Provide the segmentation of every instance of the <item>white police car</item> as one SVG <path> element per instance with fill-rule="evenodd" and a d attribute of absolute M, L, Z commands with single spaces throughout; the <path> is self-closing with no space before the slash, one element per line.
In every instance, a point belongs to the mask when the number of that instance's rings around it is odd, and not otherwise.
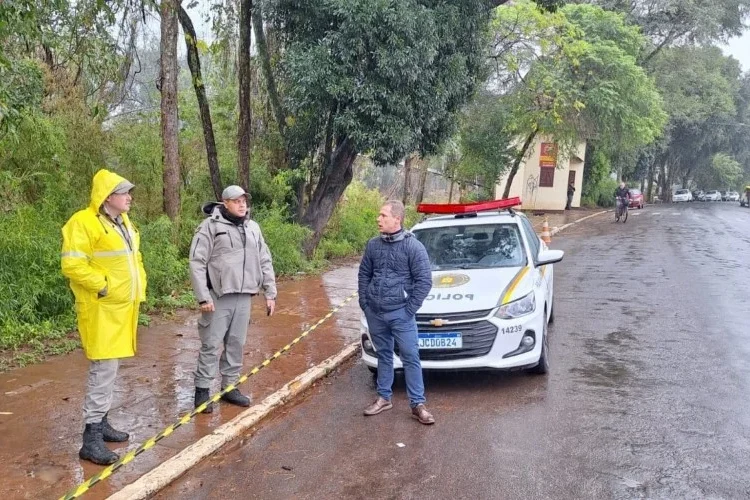
<path fill-rule="evenodd" d="M 528 219 L 511 208 L 520 204 L 518 197 L 506 200 L 460 205 L 420 205 L 419 212 L 451 214 L 428 218 L 410 229 L 428 251 L 432 268 L 433 287 L 417 314 L 420 354 L 423 369 L 444 370 L 494 369 L 499 370 L 527 369 L 544 375 L 549 369 L 548 323 L 553 321 L 553 264 L 562 260 L 563 251 L 549 249 L 537 235 Z M 377 359 L 364 315 L 361 320 L 362 332 L 362 361 L 374 372 L 377 368 Z M 394 369 L 402 369 L 396 346 Z"/>

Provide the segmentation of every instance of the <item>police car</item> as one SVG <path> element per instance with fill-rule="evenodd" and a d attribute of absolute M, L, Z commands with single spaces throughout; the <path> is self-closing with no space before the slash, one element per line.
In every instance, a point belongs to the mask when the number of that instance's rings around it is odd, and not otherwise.
<path fill-rule="evenodd" d="M 543 375 L 549 370 L 548 324 L 554 320 L 553 299 L 553 264 L 562 261 L 564 253 L 559 250 L 552 250 L 538 237 L 526 216 L 513 210 L 521 201 L 517 198 L 470 204 L 422 204 L 417 208 L 421 213 L 446 214 L 428 218 L 410 229 L 427 250 L 431 262 L 433 286 L 417 315 L 418 339 L 423 370 L 461 370 L 488 369 L 503 370 L 526 369 Z M 361 321 L 362 360 L 371 370 L 376 372 L 378 361 L 363 314 Z M 394 369 L 403 369 L 395 347 Z"/>

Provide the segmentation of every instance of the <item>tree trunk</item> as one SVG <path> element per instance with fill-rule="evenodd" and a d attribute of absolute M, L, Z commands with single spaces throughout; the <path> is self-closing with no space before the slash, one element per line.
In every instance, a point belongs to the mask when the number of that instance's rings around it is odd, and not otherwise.
<path fill-rule="evenodd" d="M 523 145 L 521 150 L 518 153 L 515 159 L 507 180 L 503 194 L 503 199 L 508 199 L 512 184 L 516 174 L 529 148 L 537 133 L 536 127 L 529 135 Z"/>
<path fill-rule="evenodd" d="M 274 76 L 272 70 L 271 60 L 263 26 L 263 20 L 260 1 L 254 6 L 254 15 L 252 16 L 253 28 L 255 34 L 256 44 L 266 82 L 266 88 L 274 115 L 282 138 L 285 137 L 286 114 L 280 102 L 278 91 Z"/>
<path fill-rule="evenodd" d="M 302 223 L 314 232 L 304 245 L 304 250 L 308 258 L 312 256 L 322 237 L 325 228 L 332 215 L 336 205 L 353 178 L 353 164 L 357 154 L 356 149 L 348 138 L 339 141 L 330 162 L 323 171 L 303 216 Z"/>
<path fill-rule="evenodd" d="M 668 201 L 666 198 L 666 181 L 667 183 L 666 177 L 667 165 L 668 159 L 665 159 L 661 164 L 660 168 L 659 185 L 660 190 L 659 195 L 661 201 L 664 202 Z"/>
<path fill-rule="evenodd" d="M 250 147 L 252 131 L 252 99 L 251 95 L 252 85 L 250 59 L 252 20 L 252 0 L 240 0 L 239 30 L 238 72 L 239 94 L 239 115 L 237 143 L 238 163 L 238 182 L 247 193 L 250 189 Z"/>
<path fill-rule="evenodd" d="M 418 190 L 416 194 L 415 203 L 417 206 L 423 202 L 427 179 L 428 171 L 428 164 L 424 160 L 421 162 L 420 169 L 421 167 L 419 186 Z"/>
<path fill-rule="evenodd" d="M 163 149 L 163 203 L 164 211 L 169 218 L 174 221 L 178 217 L 180 205 L 179 123 L 178 114 L 178 76 L 177 41 L 179 32 L 178 13 L 180 4 L 178 0 L 163 0 L 161 4 L 161 53 L 160 57 L 161 79 L 160 87 L 161 93 L 161 133 Z"/>
<path fill-rule="evenodd" d="M 405 206 L 408 204 L 410 193 L 411 173 L 413 161 L 416 155 L 410 154 L 405 158 L 404 165 L 404 182 L 402 196 L 402 202 Z"/>
<path fill-rule="evenodd" d="M 222 191 L 222 186 L 216 145 L 210 110 L 202 75 L 199 55 L 196 43 L 197 37 L 193 24 L 187 12 L 180 5 L 179 19 L 183 29 L 188 57 L 188 65 L 191 72 L 192 80 L 198 103 L 202 125 L 208 165 L 211 183 L 216 199 L 220 199 Z"/>

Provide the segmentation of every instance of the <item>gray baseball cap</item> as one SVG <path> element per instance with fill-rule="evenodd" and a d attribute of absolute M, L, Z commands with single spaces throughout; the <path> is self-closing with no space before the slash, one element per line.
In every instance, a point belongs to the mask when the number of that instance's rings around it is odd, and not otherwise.
<path fill-rule="evenodd" d="M 247 194 L 241 186 L 235 185 L 230 185 L 223 190 L 222 195 L 222 200 L 232 200 L 237 199 L 243 196 L 247 198 Z"/>
<path fill-rule="evenodd" d="M 125 194 L 131 191 L 135 186 L 134 184 L 126 180 L 124 180 L 118 184 L 112 192 L 112 194 Z"/>

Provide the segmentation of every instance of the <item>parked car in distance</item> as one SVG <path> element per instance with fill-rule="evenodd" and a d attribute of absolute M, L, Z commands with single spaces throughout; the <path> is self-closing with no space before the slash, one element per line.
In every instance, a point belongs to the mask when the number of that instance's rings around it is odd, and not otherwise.
<path fill-rule="evenodd" d="M 705 197 L 705 201 L 720 201 L 722 200 L 722 196 L 720 192 L 716 190 L 711 190 L 706 192 Z"/>
<path fill-rule="evenodd" d="M 687 189 L 678 189 L 673 193 L 672 201 L 676 203 L 679 202 L 688 202 L 692 201 L 692 196 L 691 192 Z"/>
<path fill-rule="evenodd" d="M 643 209 L 644 205 L 644 197 L 642 192 L 638 189 L 629 189 L 630 197 L 629 208 L 634 208 Z"/>
<path fill-rule="evenodd" d="M 703 190 L 696 190 L 692 192 L 693 200 L 696 201 L 705 201 L 705 194 Z"/>
<path fill-rule="evenodd" d="M 739 201 L 739 193 L 738 193 L 734 191 L 728 191 L 726 194 L 726 200 L 724 201 L 731 201 L 735 202 Z"/>

